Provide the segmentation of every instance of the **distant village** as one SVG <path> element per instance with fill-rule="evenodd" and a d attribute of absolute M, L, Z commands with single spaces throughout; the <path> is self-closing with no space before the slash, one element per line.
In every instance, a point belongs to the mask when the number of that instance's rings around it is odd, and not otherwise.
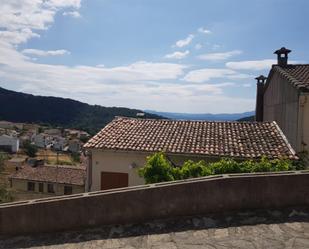
<path fill-rule="evenodd" d="M 18 123 L 4 121 L 0 121 L 0 147 L 1 155 L 5 155 L 4 169 L 1 173 L 0 184 L 4 185 L 13 190 L 14 200 L 21 200 L 45 197 L 52 195 L 60 195 L 84 192 L 85 179 L 86 175 L 86 158 L 82 149 L 84 143 L 88 140 L 90 136 L 87 132 L 75 129 L 53 128 L 36 124 Z M 34 148 L 33 155 L 29 155 L 28 151 L 29 147 Z"/>
<path fill-rule="evenodd" d="M 29 142 L 40 148 L 45 149 L 49 149 L 64 152 L 79 153 L 82 147 L 83 143 L 87 141 L 90 136 L 87 132 L 73 129 L 51 128 L 35 124 L 17 123 L 10 122 L 6 121 L 0 121 L 0 149 L 12 153 L 17 153 L 23 148 L 25 143 Z"/>

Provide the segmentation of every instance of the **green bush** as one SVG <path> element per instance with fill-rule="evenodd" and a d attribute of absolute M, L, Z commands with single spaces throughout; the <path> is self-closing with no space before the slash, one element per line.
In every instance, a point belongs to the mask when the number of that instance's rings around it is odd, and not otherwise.
<path fill-rule="evenodd" d="M 147 157 L 147 161 L 145 166 L 143 168 L 139 169 L 139 172 L 140 176 L 144 177 L 147 184 L 150 183 L 154 183 L 166 181 L 172 181 L 176 178 L 174 178 L 173 169 L 170 163 L 162 152 L 158 153 L 155 153 L 154 155 Z"/>
<path fill-rule="evenodd" d="M 207 163 L 204 161 L 195 162 L 191 160 L 186 161 L 182 166 L 177 167 L 173 167 L 162 151 L 146 158 L 147 160 L 145 167 L 139 169 L 139 175 L 143 177 L 147 183 L 153 183 L 167 181 L 178 180 L 211 175 L 220 174 L 240 173 L 263 172 L 288 171 L 297 169 L 297 168 L 292 161 L 284 159 L 278 159 L 270 160 L 263 156 L 259 161 L 248 160 L 239 162 L 233 159 L 222 159 L 217 162 Z"/>
<path fill-rule="evenodd" d="M 36 157 L 36 155 L 38 151 L 37 145 L 36 147 L 35 145 L 30 143 L 30 141 L 26 141 L 24 144 L 24 150 L 27 155 L 27 156 L 32 157 Z"/>

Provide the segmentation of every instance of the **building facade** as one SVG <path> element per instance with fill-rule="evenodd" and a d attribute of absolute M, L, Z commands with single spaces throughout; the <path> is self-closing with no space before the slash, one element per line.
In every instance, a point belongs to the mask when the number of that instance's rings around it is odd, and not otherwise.
<path fill-rule="evenodd" d="M 258 77 L 257 88 L 256 115 L 256 121 L 276 121 L 284 133 L 294 149 L 298 152 L 308 151 L 309 141 L 309 64 L 288 64 L 288 54 L 292 51 L 284 48 L 282 48 L 274 52 L 278 57 L 277 65 L 273 65 L 267 78 L 263 76 Z"/>
<path fill-rule="evenodd" d="M 53 165 L 32 167 L 28 165 L 24 165 L 16 170 L 16 172 L 11 175 L 9 179 L 10 179 L 11 187 L 16 191 L 40 194 L 42 196 L 65 195 L 81 193 L 85 192 L 85 187 L 86 173 L 85 168 L 74 166 L 55 166 Z"/>
<path fill-rule="evenodd" d="M 5 135 L 5 134 L 0 136 L 0 149 L 13 153 L 15 153 L 19 151 L 19 139 L 17 137 L 13 136 Z"/>

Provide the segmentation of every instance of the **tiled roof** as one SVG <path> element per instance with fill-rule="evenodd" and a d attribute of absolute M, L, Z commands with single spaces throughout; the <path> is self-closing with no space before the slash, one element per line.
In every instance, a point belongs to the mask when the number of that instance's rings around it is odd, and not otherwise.
<path fill-rule="evenodd" d="M 58 166 L 43 166 L 33 167 L 26 165 L 23 166 L 17 171 L 11 175 L 11 178 L 16 179 L 22 179 L 36 181 L 49 182 L 69 184 L 76 185 L 81 185 L 81 186 L 85 184 L 86 172 L 85 168 L 80 167 Z"/>
<path fill-rule="evenodd" d="M 275 65 L 274 64 L 273 69 L 281 74 L 289 80 L 293 85 L 293 86 L 302 91 L 309 91 L 309 64 L 296 64 L 294 65 L 288 65 L 283 67 L 281 66 Z"/>
<path fill-rule="evenodd" d="M 141 119 L 117 117 L 97 134 L 86 143 L 84 147 L 89 148 L 110 150 L 137 151 L 151 152 L 162 151 L 169 153 L 190 154 L 210 156 L 227 156 L 245 158 L 257 158 L 264 155 L 270 158 L 286 157 L 295 158 L 295 153 L 287 141 L 280 129 L 275 122 L 265 122 L 261 123 L 255 122 L 226 122 L 194 121 L 166 120 L 160 119 Z"/>

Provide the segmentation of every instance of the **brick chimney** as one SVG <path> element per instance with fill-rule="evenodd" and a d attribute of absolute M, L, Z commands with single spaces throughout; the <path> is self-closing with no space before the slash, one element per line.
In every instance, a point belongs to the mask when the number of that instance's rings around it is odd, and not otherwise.
<path fill-rule="evenodd" d="M 263 120 L 263 104 L 264 90 L 265 82 L 267 78 L 265 76 L 261 75 L 259 77 L 255 78 L 257 81 L 257 88 L 256 101 L 256 105 L 255 120 L 259 122 L 262 122 Z"/>
<path fill-rule="evenodd" d="M 288 54 L 292 51 L 288 49 L 287 49 L 284 47 L 282 47 L 282 48 L 275 51 L 274 54 L 277 54 L 277 64 L 280 66 L 287 66 L 288 64 Z"/>

